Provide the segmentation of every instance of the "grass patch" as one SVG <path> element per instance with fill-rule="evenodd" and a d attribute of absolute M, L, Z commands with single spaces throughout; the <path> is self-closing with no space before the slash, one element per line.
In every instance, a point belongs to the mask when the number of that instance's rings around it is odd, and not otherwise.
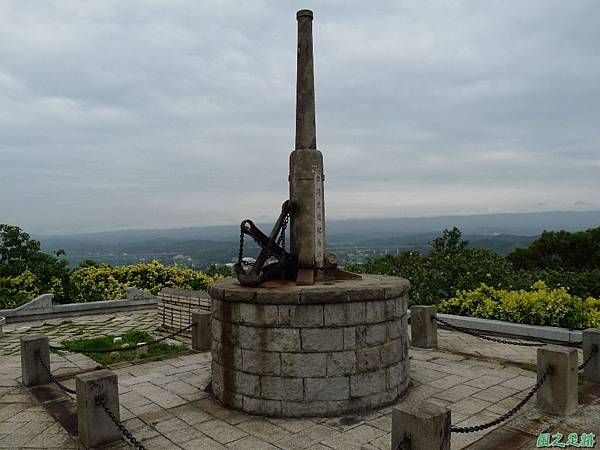
<path fill-rule="evenodd" d="M 148 342 L 155 339 L 148 332 L 131 330 L 119 336 L 108 336 L 86 339 L 79 339 L 63 341 L 63 346 L 86 355 L 103 365 L 107 365 L 131 361 L 138 359 L 136 349 L 138 343 L 143 342 Z M 187 346 L 183 344 L 170 344 L 163 341 L 149 346 L 142 358 L 150 358 L 180 352 L 187 350 Z M 132 348 L 132 351 L 120 351 L 117 353 L 98 353 L 91 351 L 97 349 L 109 349 L 118 348 Z M 116 344 L 112 342 L 115 337 L 122 337 L 122 342 Z"/>

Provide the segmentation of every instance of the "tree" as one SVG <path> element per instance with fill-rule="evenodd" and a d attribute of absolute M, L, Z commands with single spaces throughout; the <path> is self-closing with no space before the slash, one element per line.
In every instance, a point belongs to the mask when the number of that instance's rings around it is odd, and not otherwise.
<path fill-rule="evenodd" d="M 32 238 L 17 226 L 5 224 L 0 224 L 0 296 L 6 298 L 12 296 L 19 297 L 17 303 L 28 300 L 39 293 L 54 293 L 57 301 L 63 302 L 70 293 L 70 271 L 67 260 L 58 258 L 65 253 L 61 249 L 53 255 L 42 252 L 40 242 Z"/>

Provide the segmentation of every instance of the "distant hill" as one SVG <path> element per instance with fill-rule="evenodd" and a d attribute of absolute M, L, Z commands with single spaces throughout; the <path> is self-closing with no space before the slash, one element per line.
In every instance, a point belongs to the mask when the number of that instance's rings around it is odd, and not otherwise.
<path fill-rule="evenodd" d="M 505 255 L 518 246 L 526 246 L 545 230 L 558 230 L 577 231 L 600 225 L 600 211 L 584 212 L 562 212 L 493 214 L 466 216 L 449 216 L 425 218 L 400 218 L 329 220 L 326 225 L 328 247 L 338 253 L 342 260 L 353 260 L 410 250 L 427 251 L 430 241 L 437 236 L 446 228 L 458 227 L 473 247 L 486 247 Z M 191 257 L 194 266 L 203 267 L 209 264 L 229 262 L 237 257 L 239 242 L 239 225 L 218 226 L 175 229 L 151 230 L 129 230 L 70 235 L 33 236 L 41 241 L 43 249 L 49 252 L 64 249 L 71 263 L 75 265 L 86 258 L 113 264 L 128 264 L 156 259 L 170 264 L 178 254 Z M 258 249 L 251 239 L 247 239 L 248 255 L 256 254 Z M 265 231 L 270 231 L 272 224 L 262 224 L 258 226 Z"/>
<path fill-rule="evenodd" d="M 544 230 L 558 230 L 575 231 L 600 226 L 600 211 L 579 212 L 571 211 L 557 211 L 555 212 L 507 213 L 479 215 L 408 218 L 388 218 L 328 220 L 326 224 L 328 236 L 333 237 L 379 236 L 406 235 L 432 232 L 437 233 L 446 228 L 459 227 L 464 233 L 471 234 L 489 235 L 506 234 L 530 236 L 541 234 Z M 99 244 L 129 243 L 161 238 L 173 239 L 236 240 L 239 236 L 239 224 L 215 226 L 167 229 L 127 230 L 80 234 L 60 235 L 38 235 L 33 237 L 46 242 L 66 241 L 76 241 Z M 273 224 L 259 224 L 260 229 L 269 230 Z"/>

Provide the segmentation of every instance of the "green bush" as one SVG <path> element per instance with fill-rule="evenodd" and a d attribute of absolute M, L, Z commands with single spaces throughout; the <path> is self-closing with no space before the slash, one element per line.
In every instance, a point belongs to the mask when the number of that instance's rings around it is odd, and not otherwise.
<path fill-rule="evenodd" d="M 81 302 L 112 300 L 126 297 L 126 287 L 133 287 L 147 291 L 155 295 L 164 287 L 170 287 L 183 289 L 206 290 L 211 283 L 224 277 L 218 274 L 213 276 L 187 268 L 183 268 L 175 266 L 166 266 L 157 261 L 146 264 L 139 264 L 127 266 L 111 266 L 104 264 L 98 267 L 92 266 L 82 267 L 74 270 L 72 274 L 72 282 L 77 291 L 76 301 Z"/>
<path fill-rule="evenodd" d="M 380 274 L 405 277 L 411 282 L 410 304 L 435 304 L 453 296 L 460 290 L 476 289 L 483 281 L 491 286 L 511 288 L 523 284 L 522 277 L 515 273 L 510 263 L 500 255 L 490 250 L 482 248 L 467 248 L 468 242 L 461 239 L 461 231 L 455 228 L 451 230 L 445 230 L 442 236 L 433 241 L 429 255 L 422 255 L 418 252 L 403 252 L 398 255 L 388 255 L 382 258 L 366 260 L 363 265 L 351 264 L 345 267 L 349 270 L 372 274 Z"/>
<path fill-rule="evenodd" d="M 467 316 L 500 320 L 533 325 L 554 326 L 572 329 L 596 328 L 600 327 L 600 301 L 591 297 L 584 300 L 569 293 L 565 288 L 551 289 L 542 281 L 538 281 L 531 286 L 530 290 L 510 290 L 496 289 L 485 284 L 474 290 L 458 292 L 456 296 L 438 304 L 438 312 Z"/>

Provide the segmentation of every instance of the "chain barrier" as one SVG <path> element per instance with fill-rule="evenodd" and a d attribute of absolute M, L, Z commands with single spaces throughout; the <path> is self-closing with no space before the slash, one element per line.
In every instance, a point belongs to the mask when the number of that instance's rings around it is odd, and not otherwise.
<path fill-rule="evenodd" d="M 394 449 L 395 450 L 401 450 L 410 449 L 410 442 L 411 438 L 409 434 L 404 434 L 403 438 L 402 439 Z"/>
<path fill-rule="evenodd" d="M 36 355 L 41 364 L 50 377 L 51 381 L 55 384 L 66 394 L 76 394 L 76 391 L 67 387 L 61 383 L 57 380 L 43 360 L 39 351 L 36 351 Z"/>
<path fill-rule="evenodd" d="M 62 347 L 50 346 L 50 350 L 61 351 L 73 352 L 86 353 L 104 353 L 121 352 L 132 351 L 148 346 L 153 345 L 171 338 L 183 333 L 197 325 L 193 323 L 175 332 L 161 338 L 152 341 L 146 342 L 134 347 L 124 347 L 109 349 L 85 349 L 79 350 L 73 349 L 66 347 Z"/>
<path fill-rule="evenodd" d="M 450 431 L 453 433 L 468 433 L 481 431 L 504 422 L 512 416 L 527 403 L 542 385 L 550 374 L 552 373 L 552 366 L 548 366 L 546 371 L 536 383 L 526 397 L 519 402 L 515 407 L 501 416 L 487 423 L 473 426 L 461 427 L 451 426 Z"/>
<path fill-rule="evenodd" d="M 486 335 L 481 334 L 472 330 L 453 325 L 442 319 L 436 316 L 432 316 L 432 320 L 435 320 L 444 325 L 450 328 L 478 338 L 494 342 L 513 345 L 531 347 L 542 347 L 546 345 L 542 343 L 530 343 L 520 342 L 491 337 Z"/>
<path fill-rule="evenodd" d="M 136 449 L 141 450 L 146 450 L 146 447 L 132 435 L 132 434 L 125 426 L 108 407 L 103 396 L 100 395 L 95 398 L 96 405 L 101 406 L 109 417 L 113 422 L 117 426 L 121 432 L 126 438 Z"/>
<path fill-rule="evenodd" d="M 599 352 L 598 345 L 593 343 L 590 353 L 586 359 L 582 364 L 578 366 L 578 370 L 583 370 L 587 364 L 591 361 L 595 353 Z"/>

